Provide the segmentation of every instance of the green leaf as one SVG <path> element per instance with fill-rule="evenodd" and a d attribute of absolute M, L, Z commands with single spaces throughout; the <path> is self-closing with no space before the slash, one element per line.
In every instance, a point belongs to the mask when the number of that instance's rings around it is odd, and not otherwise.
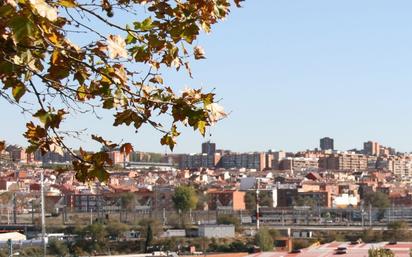
<path fill-rule="evenodd" d="M 146 31 L 152 29 L 153 27 L 152 21 L 151 17 L 146 18 L 144 21 L 143 21 L 141 25 L 141 29 Z"/>
<path fill-rule="evenodd" d="M 50 113 L 45 111 L 44 109 L 41 109 L 37 111 L 33 116 L 39 118 L 40 121 L 44 124 L 46 124 L 51 118 L 51 117 Z"/>
<path fill-rule="evenodd" d="M 17 103 L 18 101 L 19 103 L 20 98 L 24 95 L 26 91 L 26 87 L 21 83 L 16 84 L 18 85 L 13 86 L 12 93 L 13 96 Z"/>
<path fill-rule="evenodd" d="M 12 73 L 15 69 L 15 65 L 9 62 L 4 61 L 0 61 L 0 71 L 4 74 L 8 74 Z"/>
<path fill-rule="evenodd" d="M 10 14 L 14 9 L 11 5 L 3 5 L 5 6 L 1 6 L 0 9 L 0 17 L 4 17 Z"/>
<path fill-rule="evenodd" d="M 136 37 L 135 37 L 130 33 L 129 32 L 125 40 L 126 44 L 135 44 L 137 41 Z"/>
<path fill-rule="evenodd" d="M 149 17 L 147 18 L 141 22 L 134 22 L 134 26 L 136 30 L 148 31 L 149 30 L 153 28 L 152 20 L 151 17 Z"/>
<path fill-rule="evenodd" d="M 165 135 L 161 138 L 160 143 L 163 145 L 168 145 L 172 152 L 176 143 L 172 136 L 171 136 L 168 134 L 167 134 Z"/>
<path fill-rule="evenodd" d="M 15 39 L 17 43 L 22 41 L 23 39 L 27 38 L 31 38 L 34 33 L 34 25 L 30 19 L 26 17 L 18 16 L 14 16 L 10 21 L 10 26 L 13 32 L 14 39 Z"/>

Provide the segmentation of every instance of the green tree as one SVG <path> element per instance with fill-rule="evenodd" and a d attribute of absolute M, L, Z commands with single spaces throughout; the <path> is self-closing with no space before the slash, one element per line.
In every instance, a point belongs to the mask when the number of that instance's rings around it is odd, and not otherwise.
<path fill-rule="evenodd" d="M 259 194 L 259 205 L 262 206 L 269 207 L 273 207 L 273 199 L 270 191 L 260 191 Z M 256 208 L 256 192 L 254 191 L 248 191 L 245 195 L 245 199 L 246 209 L 251 210 L 255 210 Z"/>
<path fill-rule="evenodd" d="M 77 246 L 86 251 L 91 252 L 103 252 L 107 249 L 108 237 L 107 239 L 108 234 L 104 225 L 99 223 L 95 223 L 87 226 L 78 231 L 78 232 L 80 236 L 79 240 L 76 242 Z"/>
<path fill-rule="evenodd" d="M 57 240 L 51 240 L 48 245 L 49 250 L 49 254 L 53 254 L 55 256 L 64 257 L 68 255 L 69 254 L 69 250 L 67 246 L 63 241 Z"/>
<path fill-rule="evenodd" d="M 224 215 L 219 215 L 217 219 L 217 223 L 220 224 L 224 224 L 229 225 L 231 224 L 235 226 L 235 230 L 238 232 L 242 231 L 241 230 L 241 226 L 240 219 L 237 217 L 233 215 L 226 214 Z"/>
<path fill-rule="evenodd" d="M 148 223 L 147 228 L 145 239 L 145 251 L 147 254 L 149 246 L 152 244 L 153 238 L 153 234 L 151 224 L 149 224 Z"/>
<path fill-rule="evenodd" d="M 311 244 L 311 242 L 309 240 L 305 239 L 294 239 L 293 242 L 293 247 L 291 247 L 295 250 L 306 248 L 310 246 Z"/>
<path fill-rule="evenodd" d="M 155 237 L 159 236 L 162 231 L 162 225 L 161 225 L 159 220 L 157 219 L 146 218 L 142 219 L 138 222 L 140 234 L 144 236 L 147 235 L 147 231 L 148 225 L 150 225 L 152 232 L 152 233 L 154 236 Z"/>
<path fill-rule="evenodd" d="M 381 232 L 382 231 L 373 231 L 372 228 L 369 228 L 362 231 L 361 237 L 362 241 L 367 243 L 376 242 L 382 241 Z"/>
<path fill-rule="evenodd" d="M 260 247 L 260 250 L 263 251 L 269 251 L 273 250 L 274 242 L 274 241 L 268 229 L 266 228 L 261 228 L 257 233 L 255 237 L 255 244 Z"/>
<path fill-rule="evenodd" d="M 269 233 L 274 241 L 275 240 L 277 240 L 275 239 L 279 237 L 279 235 L 280 235 L 278 230 L 274 229 L 269 229 Z"/>
<path fill-rule="evenodd" d="M 126 192 L 126 193 L 121 194 L 120 199 L 120 205 L 123 211 L 125 212 L 126 220 L 127 221 L 128 212 L 132 210 L 135 207 L 136 203 L 136 198 L 134 193 L 130 192 Z"/>
<path fill-rule="evenodd" d="M 179 211 L 186 212 L 190 210 L 191 209 L 195 209 L 197 204 L 198 200 L 196 192 L 194 188 L 190 186 L 181 185 L 181 186 L 176 187 L 175 190 L 174 194 L 172 198 L 174 205 L 175 209 Z"/>
<path fill-rule="evenodd" d="M 390 207 L 390 201 L 388 195 L 382 192 L 378 191 L 377 192 L 373 192 L 366 194 L 364 198 L 365 204 L 370 205 L 375 208 L 384 209 Z"/>
<path fill-rule="evenodd" d="M 408 239 L 410 236 L 409 228 L 409 224 L 405 221 L 395 221 L 388 223 L 386 232 L 385 230 L 384 238 L 390 241 L 398 241 Z"/>
<path fill-rule="evenodd" d="M 317 201 L 311 197 L 305 196 L 297 196 L 295 200 L 295 205 L 298 206 L 305 206 L 314 207 L 318 205 Z"/>
<path fill-rule="evenodd" d="M 375 192 L 371 192 L 366 194 L 364 198 L 365 204 L 370 205 L 375 208 L 378 208 L 378 219 L 380 220 L 384 218 L 385 209 L 390 207 L 390 200 L 388 195 L 382 192 L 379 191 Z"/>
<path fill-rule="evenodd" d="M 27 129 L 24 135 L 29 142 L 28 152 L 41 151 L 41 153 L 67 151 L 74 156 L 73 167 L 77 171 L 76 178 L 81 181 L 109 178 L 106 166 L 113 164 L 106 152 L 90 153 L 81 150 L 77 153 L 65 145 L 65 136 L 70 132 L 61 129 L 63 120 L 89 112 L 95 115 L 95 110 L 105 110 L 109 114 L 114 114 L 113 126 L 132 126 L 137 132 L 143 124 L 150 126 L 161 133 L 160 143 L 173 149 L 180 132 L 178 126 L 192 127 L 204 135 L 207 127 L 227 116 L 221 106 L 216 103 L 214 92 L 204 92 L 200 89 L 188 89 L 180 94 L 170 86 L 171 82 L 163 80 L 162 73 L 165 69 L 185 70 L 192 77 L 189 61 L 206 58 L 202 47 L 197 45 L 199 34 L 203 32 L 210 33 L 212 26 L 228 16 L 232 2 L 228 0 L 210 1 L 170 0 L 158 1 L 136 0 L 91 1 L 67 0 L 38 0 L 32 1 L 8 0 L 0 2 L 0 71 L 0 98 L 19 107 L 25 112 L 32 114 L 32 120 L 26 124 Z M 118 145 L 93 134 L 92 138 L 108 148 L 114 148 Z M 133 147 L 127 142 L 119 147 L 127 155 Z M 171 117 L 166 124 L 158 115 Z M 233 0 L 238 7 L 241 0 Z M 78 136 L 79 127 L 72 135 Z M 87 35 L 79 38 L 78 33 Z"/>
<path fill-rule="evenodd" d="M 256 208 L 256 193 L 251 191 L 247 191 L 245 195 L 245 201 L 246 209 L 249 210 L 255 210 Z"/>
<path fill-rule="evenodd" d="M 118 240 L 121 236 L 131 228 L 127 225 L 123 223 L 115 222 L 111 222 L 106 226 L 106 230 L 108 235 L 111 239 L 115 239 Z"/>
<path fill-rule="evenodd" d="M 369 249 L 368 252 L 368 256 L 371 257 L 393 257 L 395 256 L 393 252 L 389 249 L 382 248 L 379 248 L 375 249 Z"/>

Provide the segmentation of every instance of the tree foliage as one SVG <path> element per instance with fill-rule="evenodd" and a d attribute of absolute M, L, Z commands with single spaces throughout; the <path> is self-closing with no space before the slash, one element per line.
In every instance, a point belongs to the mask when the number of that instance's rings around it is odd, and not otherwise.
<path fill-rule="evenodd" d="M 54 255 L 57 256 L 61 257 L 68 256 L 69 252 L 69 250 L 67 246 L 63 241 L 59 240 L 51 240 L 48 245 L 49 249 L 49 252 Z"/>
<path fill-rule="evenodd" d="M 105 226 L 102 224 L 98 223 L 94 223 L 94 224 L 89 225 L 81 229 L 77 232 L 79 234 L 80 238 L 78 242 L 79 246 L 81 247 L 88 252 L 92 252 L 95 251 L 99 252 L 103 251 L 107 248 L 108 238 L 108 233 Z"/>
<path fill-rule="evenodd" d="M 240 232 L 241 230 L 241 222 L 239 218 L 233 215 L 227 214 L 222 214 L 224 215 L 219 215 L 217 219 L 217 224 L 234 225 L 237 232 Z"/>
<path fill-rule="evenodd" d="M 262 207 L 268 207 L 272 208 L 273 206 L 273 199 L 270 191 L 265 191 L 263 190 L 259 192 L 259 205 Z M 245 195 L 245 199 L 246 209 L 251 210 L 255 210 L 256 208 L 256 192 L 254 191 L 247 191 Z"/>
<path fill-rule="evenodd" d="M 396 241 L 408 239 L 410 238 L 409 225 L 406 221 L 395 221 L 388 223 L 386 232 L 385 230 L 385 238 L 389 241 Z"/>
<path fill-rule="evenodd" d="M 194 188 L 190 186 L 181 185 L 181 186 L 176 187 L 174 194 L 172 198 L 174 205 L 175 209 L 179 211 L 186 212 L 192 209 L 196 208 L 196 207 L 198 200 L 196 192 Z"/>
<path fill-rule="evenodd" d="M 272 251 L 273 249 L 274 244 L 274 240 L 271 234 L 267 228 L 260 228 L 255 237 L 255 242 L 257 246 L 259 246 L 261 251 Z"/>
<path fill-rule="evenodd" d="M 145 239 L 145 252 L 148 252 L 148 249 L 151 244 L 152 244 L 153 238 L 153 233 L 152 228 L 150 222 L 147 226 L 147 229 Z"/>
<path fill-rule="evenodd" d="M 395 256 L 393 252 L 389 249 L 381 248 L 377 248 L 375 249 L 373 248 L 368 250 L 368 256 L 371 257 L 393 257 Z"/>
<path fill-rule="evenodd" d="M 126 193 L 122 193 L 120 197 L 120 204 L 122 209 L 125 210 L 132 210 L 136 203 L 136 198 L 134 193 L 130 192 L 124 192 Z"/>
<path fill-rule="evenodd" d="M 87 112 L 96 114 L 96 110 L 104 109 L 113 114 L 113 126 L 132 126 L 137 132 L 145 123 L 162 133 L 160 143 L 173 148 L 180 133 L 178 125 L 190 126 L 204 135 L 207 127 L 215 123 L 226 115 L 221 106 L 216 102 L 214 93 L 196 89 L 186 89 L 180 94 L 161 76 L 164 69 L 186 70 L 192 76 L 189 61 L 205 58 L 205 51 L 195 42 L 201 32 L 211 33 L 211 27 L 228 16 L 231 5 L 230 0 L 112 0 L 90 1 L 68 0 L 5 0 L 0 2 L 0 97 L 32 114 L 33 119 L 26 124 L 27 129 L 24 135 L 29 143 L 28 152 L 40 151 L 44 154 L 51 151 L 57 152 L 68 151 L 75 157 L 73 164 L 78 180 L 85 181 L 94 179 L 105 180 L 109 177 L 105 167 L 112 164 L 106 152 L 90 153 L 80 150 L 78 154 L 65 145 L 65 138 L 73 134 L 62 129 L 62 121 L 72 114 L 77 115 Z M 120 146 L 94 134 L 92 139 L 111 149 Z M 134 148 L 128 143 L 120 145 L 121 151 L 127 154 Z M 171 117 L 170 122 L 160 121 L 158 117 Z M 235 5 L 239 6 L 241 0 L 234 0 Z M 0 151 L 5 147 L 1 142 Z"/>
<path fill-rule="evenodd" d="M 371 206 L 376 208 L 383 209 L 390 207 L 390 201 L 388 195 L 382 192 L 378 191 L 379 192 L 372 192 L 365 195 L 365 202 L 368 206 L 370 204 Z"/>

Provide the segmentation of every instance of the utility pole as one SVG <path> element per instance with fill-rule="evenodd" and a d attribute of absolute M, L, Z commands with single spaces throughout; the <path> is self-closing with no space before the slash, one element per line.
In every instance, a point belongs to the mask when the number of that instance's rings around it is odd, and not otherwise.
<path fill-rule="evenodd" d="M 259 191 L 260 183 L 259 178 L 257 178 L 256 185 L 256 226 L 257 232 L 260 228 L 260 219 L 259 214 L 260 216 L 259 205 Z"/>
<path fill-rule="evenodd" d="M 165 208 L 163 208 L 163 227 L 166 226 L 166 215 Z"/>
<path fill-rule="evenodd" d="M 93 211 L 91 207 L 90 209 L 90 225 L 94 224 L 93 223 Z"/>
<path fill-rule="evenodd" d="M 13 256 L 13 246 L 12 239 L 8 239 L 7 241 L 8 249 L 8 254 L 10 257 Z"/>
<path fill-rule="evenodd" d="M 32 224 L 34 224 L 34 199 L 32 199 L 31 202 L 31 213 L 32 215 L 31 214 Z"/>
<path fill-rule="evenodd" d="M 41 219 L 42 235 L 42 239 L 43 251 L 45 257 L 46 255 L 46 249 L 47 245 L 46 234 L 45 212 L 45 206 L 44 187 L 44 171 L 42 167 L 41 172 L 41 213 Z"/>
<path fill-rule="evenodd" d="M 369 225 L 371 228 L 372 224 L 372 208 L 370 202 L 369 204 Z"/>
<path fill-rule="evenodd" d="M 13 193 L 13 223 L 16 224 L 17 224 L 17 208 L 16 197 L 16 193 Z"/>

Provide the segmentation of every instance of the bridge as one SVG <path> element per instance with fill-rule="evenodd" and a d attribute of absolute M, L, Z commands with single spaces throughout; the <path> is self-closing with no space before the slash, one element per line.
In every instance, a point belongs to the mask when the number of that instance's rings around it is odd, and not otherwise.
<path fill-rule="evenodd" d="M 35 226 L 31 223 L 22 223 L 18 224 L 0 224 L 0 233 L 11 232 L 16 232 L 14 231 L 20 232 L 26 234 L 28 230 L 29 231 L 33 231 L 35 230 Z"/>

